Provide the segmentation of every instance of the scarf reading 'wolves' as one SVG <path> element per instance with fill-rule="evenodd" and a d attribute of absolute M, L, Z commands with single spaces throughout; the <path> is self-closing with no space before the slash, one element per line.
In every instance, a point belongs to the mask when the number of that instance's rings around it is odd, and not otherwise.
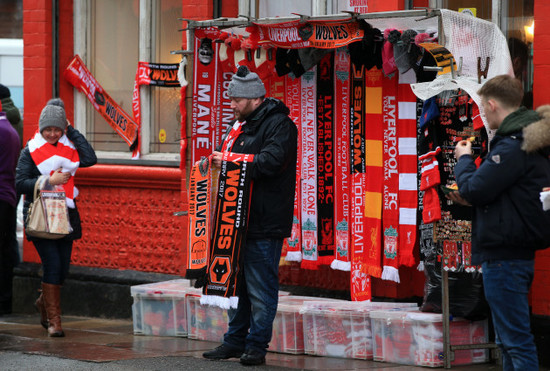
<path fill-rule="evenodd" d="M 206 284 L 203 288 L 203 294 L 200 301 L 201 304 L 215 305 L 225 309 L 237 308 L 238 302 L 238 292 L 241 256 L 241 248 L 245 240 L 248 223 L 248 209 L 252 185 L 249 168 L 254 156 L 250 154 L 237 154 L 229 152 L 224 152 L 220 175 L 213 229 L 213 235 L 210 250 L 210 257 L 207 271 Z"/>
<path fill-rule="evenodd" d="M 205 277 L 208 257 L 208 249 L 211 239 L 211 196 L 212 182 L 211 155 L 195 163 L 191 170 L 190 176 L 189 193 L 189 206 L 188 217 L 189 225 L 188 248 L 188 255 L 187 268 L 185 278 L 190 279 Z"/>
<path fill-rule="evenodd" d="M 68 172 L 72 174 L 67 183 L 62 186 L 65 192 L 67 205 L 70 209 L 75 207 L 74 200 L 78 195 L 78 190 L 74 185 L 74 176 L 80 164 L 78 153 L 73 143 L 69 140 L 65 134 L 58 140 L 57 145 L 49 144 L 43 137 L 40 132 L 37 131 L 32 139 L 28 141 L 28 146 L 31 157 L 41 174 L 49 176 L 60 167 L 62 172 Z"/>

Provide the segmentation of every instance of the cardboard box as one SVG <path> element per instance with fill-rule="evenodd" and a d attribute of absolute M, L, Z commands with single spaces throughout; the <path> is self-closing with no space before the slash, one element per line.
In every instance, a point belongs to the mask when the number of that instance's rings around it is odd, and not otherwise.
<path fill-rule="evenodd" d="M 185 297 L 186 293 L 191 289 L 189 280 L 183 279 L 174 280 L 134 286 L 131 287 L 131 294 L 133 298 L 133 302 L 132 309 L 134 334 L 145 335 L 168 336 L 187 336 L 187 327 Z"/>
<path fill-rule="evenodd" d="M 373 344 L 374 355 L 373 360 L 379 361 L 430 367 L 442 367 L 444 363 L 442 314 L 432 313 L 397 311 L 382 311 L 371 311 L 371 317 L 373 336 L 375 340 Z M 479 321 L 471 321 L 455 317 L 450 323 L 450 339 L 452 345 L 477 344 L 486 343 L 488 338 L 487 320 Z M 488 350 L 482 349 L 454 351 L 455 358 L 450 365 L 463 365 L 477 363 L 484 363 L 488 361 Z"/>

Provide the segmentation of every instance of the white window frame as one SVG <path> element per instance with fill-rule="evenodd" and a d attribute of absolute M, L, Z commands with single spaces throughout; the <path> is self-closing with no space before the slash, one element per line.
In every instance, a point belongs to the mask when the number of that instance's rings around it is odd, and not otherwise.
<path fill-rule="evenodd" d="M 150 153 L 151 129 L 152 122 L 151 111 L 151 98 L 150 87 L 141 85 L 140 89 L 141 119 L 141 155 L 138 161 L 131 159 L 132 155 L 130 150 L 126 151 L 96 151 L 99 161 L 107 163 L 125 163 L 127 159 L 129 163 L 136 163 L 140 162 L 164 164 L 170 166 L 178 166 L 180 162 L 180 153 Z M 88 42 L 91 32 L 91 22 L 89 22 L 91 11 L 92 0 L 74 0 L 73 6 L 74 12 L 74 53 L 79 55 L 86 64 L 88 62 L 89 50 Z M 139 61 L 150 62 L 152 57 L 152 27 L 156 0 L 139 0 L 139 51 L 138 55 Z M 87 120 L 91 119 L 94 109 L 83 94 L 75 90 L 74 95 L 74 111 L 75 127 L 86 136 Z M 133 112 L 127 112 L 130 116 Z"/>

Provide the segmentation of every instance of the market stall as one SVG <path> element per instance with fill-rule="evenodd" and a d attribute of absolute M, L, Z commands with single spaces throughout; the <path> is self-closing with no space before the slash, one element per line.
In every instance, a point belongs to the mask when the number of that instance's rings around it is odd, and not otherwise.
<path fill-rule="evenodd" d="M 513 72 L 504 36 L 493 23 L 447 10 L 421 10 L 363 14 L 343 14 L 315 17 L 302 16 L 253 20 L 245 18 L 187 22 L 191 49 L 182 53 L 194 55 L 188 79 L 192 83 L 188 130 L 188 154 L 191 166 L 210 154 L 233 119 L 226 88 L 238 66 L 245 65 L 261 77 L 270 96 L 280 99 L 287 105 L 299 131 L 293 235 L 285 241 L 283 260 L 299 265 L 302 270 L 316 270 L 323 266 L 348 273 L 351 301 L 372 300 L 371 276 L 400 284 L 400 267 L 415 267 L 426 272 L 425 296 L 422 311 L 443 312 L 445 366 L 449 368 L 454 350 L 449 341 L 449 316 L 474 317 L 479 314 L 479 269 L 469 263 L 471 216 L 468 210 L 447 200 L 443 195 L 454 184 L 452 148 L 459 139 L 472 138 L 477 156 L 485 152 L 491 134 L 479 112 L 480 102 L 476 92 L 487 78 Z M 190 189 L 189 268 L 207 271 L 209 234 L 199 238 L 195 228 L 198 189 Z M 459 283 L 449 287 L 449 274 L 453 283 L 468 277 L 468 288 Z M 192 178 L 189 187 L 197 187 L 203 183 Z"/>

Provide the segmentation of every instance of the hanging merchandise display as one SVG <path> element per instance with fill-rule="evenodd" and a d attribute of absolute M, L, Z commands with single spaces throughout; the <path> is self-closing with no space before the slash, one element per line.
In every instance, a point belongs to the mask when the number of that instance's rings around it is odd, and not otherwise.
<path fill-rule="evenodd" d="M 315 271 L 324 266 L 350 272 L 349 290 L 353 300 L 370 300 L 372 296 L 371 277 L 400 283 L 400 267 L 415 267 L 419 255 L 424 259 L 436 257 L 450 271 L 471 271 L 471 250 L 468 237 L 470 219 L 455 205 L 451 205 L 440 186 L 452 187 L 452 148 L 459 138 L 475 137 L 474 147 L 485 148 L 490 133 L 480 133 L 481 116 L 475 93 L 480 85 L 475 55 L 492 60 L 502 51 L 501 36 L 483 20 L 467 19 L 455 12 L 440 10 L 422 19 L 414 12 L 376 17 L 376 14 L 329 17 L 325 19 L 300 18 L 263 21 L 231 20 L 192 22 L 195 58 L 193 89 L 193 113 L 191 124 L 192 162 L 209 155 L 218 144 L 233 118 L 225 88 L 236 68 L 244 64 L 263 78 L 268 95 L 284 100 L 299 131 L 298 161 L 292 235 L 284 241 L 283 257 L 286 262 L 299 262 L 299 268 Z M 491 62 L 487 77 L 507 72 L 508 65 L 506 61 Z M 469 34 L 474 40 L 456 41 L 463 34 Z M 420 254 L 414 249 L 421 246 Z"/>

